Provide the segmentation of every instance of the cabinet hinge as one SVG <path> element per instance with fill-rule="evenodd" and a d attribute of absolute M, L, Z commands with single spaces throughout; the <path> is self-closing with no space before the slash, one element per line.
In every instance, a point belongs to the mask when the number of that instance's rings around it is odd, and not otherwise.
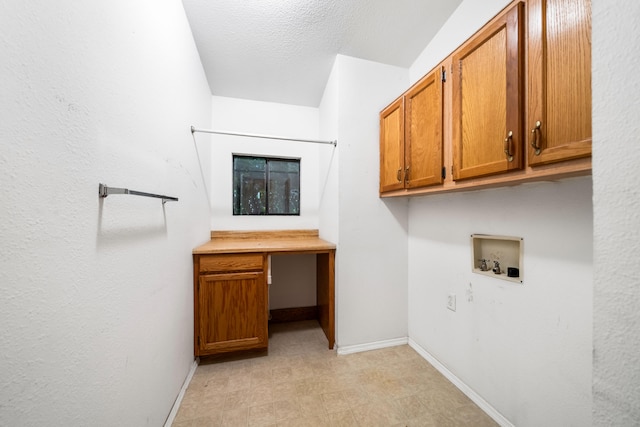
<path fill-rule="evenodd" d="M 443 180 L 446 178 L 446 167 L 442 167 L 442 169 L 441 176 Z"/>
<path fill-rule="evenodd" d="M 442 71 L 442 77 L 441 75 L 442 82 L 446 82 L 446 71 L 444 68 Z"/>
<path fill-rule="evenodd" d="M 197 339 L 198 347 L 200 346 L 200 339 L 199 335 Z"/>

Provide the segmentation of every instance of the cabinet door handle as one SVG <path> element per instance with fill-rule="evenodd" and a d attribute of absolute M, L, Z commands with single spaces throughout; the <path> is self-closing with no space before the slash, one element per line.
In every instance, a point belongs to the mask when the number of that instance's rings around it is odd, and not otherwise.
<path fill-rule="evenodd" d="M 541 151 L 540 138 L 541 140 L 541 122 L 537 121 L 534 129 L 532 129 L 533 138 L 531 142 L 531 146 L 535 149 L 535 155 L 540 155 Z"/>
<path fill-rule="evenodd" d="M 402 177 L 401 176 L 402 172 L 402 168 L 400 168 L 399 170 L 398 168 L 397 175 L 397 179 L 398 181 L 402 181 Z"/>
<path fill-rule="evenodd" d="M 513 161 L 514 157 L 513 156 L 512 146 L 513 140 L 513 132 L 511 131 L 510 130 L 507 136 L 504 141 L 504 151 L 506 155 L 509 162 Z"/>
<path fill-rule="evenodd" d="M 405 172 L 405 183 L 408 183 L 409 181 L 409 174 L 410 168 L 408 167 L 406 167 Z"/>

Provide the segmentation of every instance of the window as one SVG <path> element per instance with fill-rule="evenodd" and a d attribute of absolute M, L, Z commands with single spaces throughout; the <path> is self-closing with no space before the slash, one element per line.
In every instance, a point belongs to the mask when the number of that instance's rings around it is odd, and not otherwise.
<path fill-rule="evenodd" d="M 300 215 L 300 159 L 289 159 L 233 155 L 233 215 Z"/>

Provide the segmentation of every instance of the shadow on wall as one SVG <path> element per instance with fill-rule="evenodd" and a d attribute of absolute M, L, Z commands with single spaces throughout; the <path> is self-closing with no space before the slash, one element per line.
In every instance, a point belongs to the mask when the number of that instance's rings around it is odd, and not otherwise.
<path fill-rule="evenodd" d="M 96 247 L 126 246 L 132 243 L 150 239 L 167 238 L 167 220 L 166 215 L 167 205 L 156 199 L 140 200 L 129 200 L 129 209 L 127 209 L 127 201 L 108 201 L 104 198 L 99 198 L 99 203 L 96 242 Z M 107 210 L 105 215 L 105 203 L 110 205 Z M 162 215 L 157 214 L 161 209 Z M 122 198 L 129 199 L 129 195 Z"/>
<path fill-rule="evenodd" d="M 196 156 L 198 161 L 198 165 L 205 193 L 210 212 L 212 206 L 210 198 L 209 190 L 207 186 L 207 180 L 203 171 L 201 159 L 195 134 L 192 127 L 191 135 L 193 140 Z M 211 143 L 210 138 L 206 143 Z M 211 212 L 210 215 L 211 217 Z"/>
<path fill-rule="evenodd" d="M 400 197 L 396 198 L 381 198 L 382 203 L 386 206 L 388 210 L 393 216 L 397 223 L 401 226 L 405 233 L 408 233 L 408 229 L 409 225 L 408 220 L 408 213 L 409 199 L 406 197 Z"/>
<path fill-rule="evenodd" d="M 319 205 L 322 206 L 330 176 L 334 167 L 334 160 L 336 152 L 336 146 L 332 147 L 331 155 L 329 159 L 328 164 L 319 196 Z"/>

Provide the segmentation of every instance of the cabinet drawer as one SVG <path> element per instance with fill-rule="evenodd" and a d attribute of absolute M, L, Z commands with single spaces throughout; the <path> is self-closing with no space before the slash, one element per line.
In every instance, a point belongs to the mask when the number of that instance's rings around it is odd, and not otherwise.
<path fill-rule="evenodd" d="M 259 271 L 263 270 L 263 254 L 236 254 L 228 255 L 206 255 L 200 256 L 199 263 L 199 272 L 219 272 L 242 271 Z"/>

